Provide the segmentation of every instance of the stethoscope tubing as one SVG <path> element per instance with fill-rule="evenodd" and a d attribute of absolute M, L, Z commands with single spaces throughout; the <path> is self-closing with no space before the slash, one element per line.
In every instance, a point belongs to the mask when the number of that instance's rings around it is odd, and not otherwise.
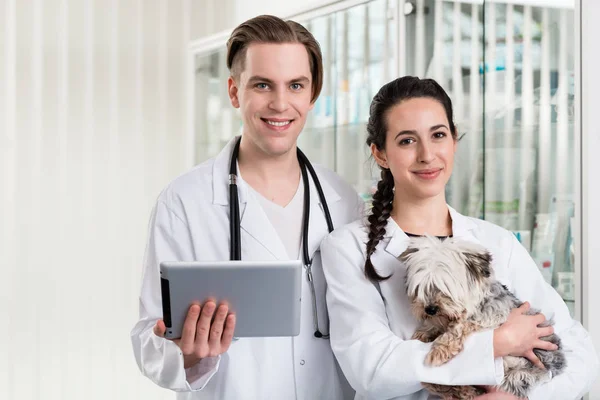
<path fill-rule="evenodd" d="M 318 338 L 328 339 L 330 334 L 323 334 L 320 330 L 318 324 L 318 315 L 315 291 L 312 272 L 312 261 L 308 252 L 308 239 L 310 203 L 310 191 L 308 177 L 308 173 L 310 173 L 318 193 L 323 209 L 329 232 L 332 232 L 334 228 L 329 209 L 319 180 L 317 175 L 308 159 L 301 150 L 297 147 L 297 154 L 302 176 L 304 187 L 304 205 L 302 226 L 303 254 L 303 259 L 312 296 L 312 304 L 314 320 L 313 323 L 315 330 L 314 336 Z M 239 203 L 237 185 L 237 162 L 241 140 L 241 136 L 236 142 L 231 156 L 229 176 L 230 220 L 230 260 L 241 260 L 241 230 L 239 210 Z"/>

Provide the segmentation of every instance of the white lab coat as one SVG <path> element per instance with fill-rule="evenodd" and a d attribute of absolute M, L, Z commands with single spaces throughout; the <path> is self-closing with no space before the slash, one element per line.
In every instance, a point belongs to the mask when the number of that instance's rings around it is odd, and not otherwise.
<path fill-rule="evenodd" d="M 193 368 L 184 369 L 182 353 L 174 342 L 153 335 L 153 327 L 162 314 L 159 278 L 159 265 L 160 261 L 229 260 L 229 225 L 228 180 L 230 157 L 233 147 L 233 139 L 217 157 L 201 164 L 173 181 L 159 196 L 151 218 L 143 270 L 143 280 L 140 299 L 139 320 L 131 332 L 131 336 L 135 358 L 142 373 L 160 386 L 179 392 L 177 398 L 190 400 L 209 399 L 214 400 L 299 399 L 304 400 L 353 398 L 353 392 L 345 380 L 331 351 L 329 340 L 314 338 L 312 298 L 305 278 L 302 285 L 301 334 L 296 337 L 268 338 L 240 338 L 234 341 L 226 353 L 218 357 L 204 359 Z M 242 260 L 262 260 L 289 259 L 285 248 L 259 203 L 242 179 L 238 179 L 241 222 Z M 335 227 L 341 227 L 362 215 L 363 203 L 355 191 L 338 176 L 325 168 L 315 165 Z M 319 327 L 328 327 L 325 300 L 325 282 L 322 270 L 319 249 L 320 242 L 329 232 L 314 182 L 310 179 L 309 253 L 313 257 L 313 272 L 318 304 Z"/>
<path fill-rule="evenodd" d="M 375 286 L 364 276 L 365 250 L 369 233 L 362 220 L 336 230 L 322 242 L 321 249 L 327 285 L 327 300 L 331 325 L 331 345 L 345 375 L 357 393 L 356 399 L 400 399 L 421 400 L 437 398 L 423 390 L 420 381 L 448 385 L 499 385 L 503 376 L 502 360 L 493 358 L 493 331 L 477 332 L 467 339 L 464 350 L 447 364 L 439 367 L 425 367 L 423 360 L 432 345 L 410 340 L 418 324 L 410 312 L 408 299 L 404 289 L 405 267 L 397 258 L 406 248 L 409 238 L 390 217 L 387 224 L 385 238 L 379 243 L 371 261 L 381 276 L 393 274 L 390 279 L 380 283 L 381 296 Z M 555 332 L 561 337 L 568 364 L 565 372 L 532 391 L 530 400 L 561 400 L 578 399 L 589 390 L 599 371 L 598 357 L 589 335 L 578 322 L 572 319 L 566 306 L 555 290 L 545 282 L 533 260 L 511 232 L 485 221 L 464 216 L 450 208 L 454 236 L 481 243 L 492 253 L 495 276 L 506 285 L 521 299 L 542 310 L 546 317 L 555 319 Z"/>

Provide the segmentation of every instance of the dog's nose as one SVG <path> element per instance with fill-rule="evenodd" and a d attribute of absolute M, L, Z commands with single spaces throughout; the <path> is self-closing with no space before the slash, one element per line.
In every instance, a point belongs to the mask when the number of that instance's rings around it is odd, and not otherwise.
<path fill-rule="evenodd" d="M 438 307 L 436 306 L 429 306 L 425 307 L 425 313 L 432 316 L 436 314 L 438 310 Z"/>

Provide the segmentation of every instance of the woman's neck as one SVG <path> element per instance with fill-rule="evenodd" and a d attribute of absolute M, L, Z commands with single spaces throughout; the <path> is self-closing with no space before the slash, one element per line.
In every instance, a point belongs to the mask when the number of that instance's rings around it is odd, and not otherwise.
<path fill-rule="evenodd" d="M 422 235 L 426 234 L 436 236 L 448 236 L 452 235 L 452 222 L 443 192 L 441 195 L 433 198 L 425 199 L 418 199 L 395 196 L 391 216 L 398 225 L 404 231 L 416 235 Z"/>

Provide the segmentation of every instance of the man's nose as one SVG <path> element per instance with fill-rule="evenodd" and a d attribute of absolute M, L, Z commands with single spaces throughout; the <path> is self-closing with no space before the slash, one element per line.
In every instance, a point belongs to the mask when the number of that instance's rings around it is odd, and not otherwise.
<path fill-rule="evenodd" d="M 274 91 L 270 102 L 269 107 L 273 110 L 277 112 L 282 112 L 287 110 L 289 102 L 286 92 L 282 90 Z"/>

